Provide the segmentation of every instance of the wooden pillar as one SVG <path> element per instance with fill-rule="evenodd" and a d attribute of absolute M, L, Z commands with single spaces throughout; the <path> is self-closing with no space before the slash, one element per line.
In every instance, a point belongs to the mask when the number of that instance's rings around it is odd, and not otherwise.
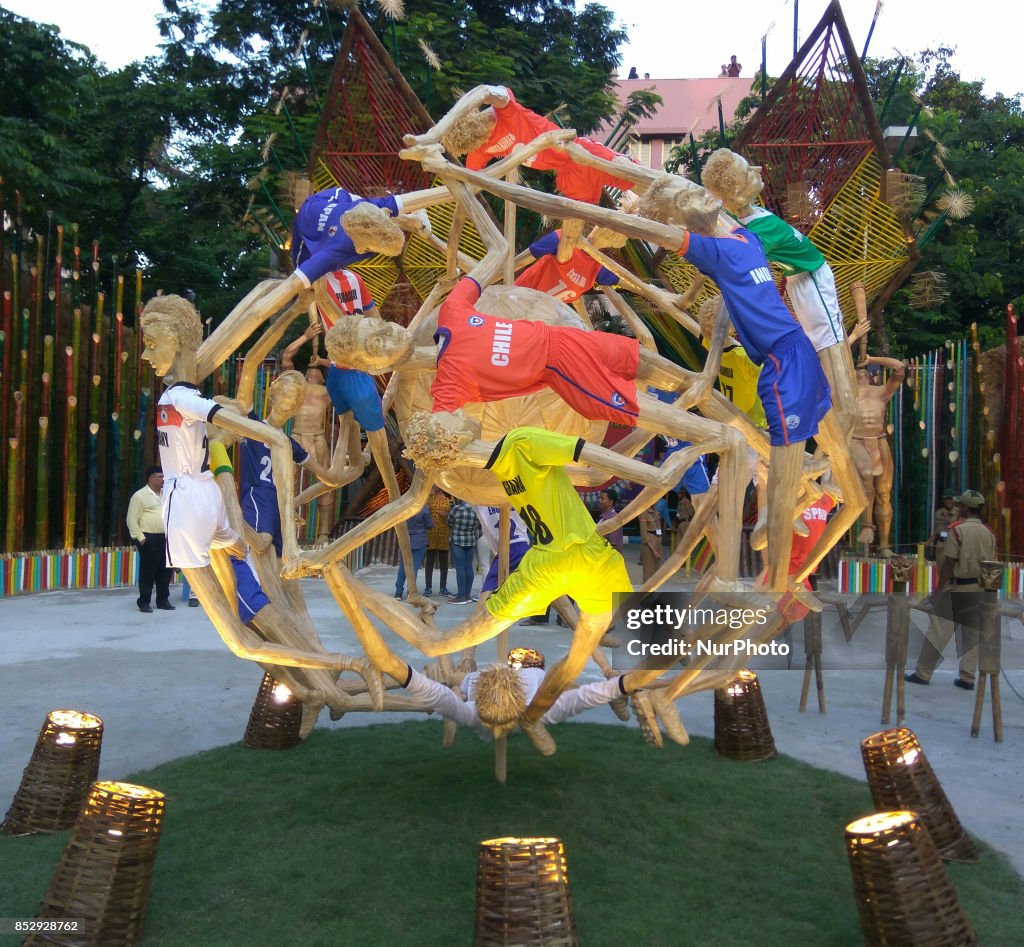
<path fill-rule="evenodd" d="M 990 684 L 994 741 L 1002 743 L 1003 737 L 999 679 L 1001 664 L 1001 621 L 998 600 L 999 588 L 1002 580 L 1003 568 L 1002 563 L 985 561 L 982 565 L 983 600 L 981 607 L 978 649 L 978 662 L 977 685 L 971 732 L 972 738 L 979 735 L 987 680 Z"/>
<path fill-rule="evenodd" d="M 805 712 L 808 696 L 812 667 L 815 674 L 819 711 L 823 715 L 826 711 L 822 667 L 822 621 L 820 612 L 810 611 L 803 620 L 805 660 L 805 666 L 799 708 L 799 712 Z M 818 573 L 812 573 L 808 578 L 812 593 L 817 593 Z"/>
<path fill-rule="evenodd" d="M 904 673 L 907 661 L 910 602 L 908 594 L 909 586 L 909 572 L 914 560 L 897 557 L 892 560 L 893 589 L 888 598 L 885 650 L 886 664 L 881 723 L 886 726 L 890 721 L 894 681 L 896 690 L 896 707 L 897 725 L 902 724 L 905 717 L 905 688 Z"/>

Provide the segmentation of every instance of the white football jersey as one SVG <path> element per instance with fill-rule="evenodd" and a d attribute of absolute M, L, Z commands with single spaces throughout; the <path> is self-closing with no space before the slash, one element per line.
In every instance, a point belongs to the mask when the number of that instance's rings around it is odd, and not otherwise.
<path fill-rule="evenodd" d="M 183 476 L 205 479 L 211 479 L 206 424 L 222 406 L 212 400 L 202 397 L 197 386 L 182 381 L 165 389 L 156 406 L 156 422 L 161 465 L 165 480 L 171 480 Z"/>

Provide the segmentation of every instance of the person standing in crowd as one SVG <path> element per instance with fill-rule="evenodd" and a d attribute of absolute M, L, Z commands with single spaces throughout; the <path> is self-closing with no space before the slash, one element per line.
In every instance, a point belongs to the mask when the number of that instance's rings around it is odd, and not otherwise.
<path fill-rule="evenodd" d="M 473 567 L 475 547 L 481 531 L 476 512 L 472 506 L 461 500 L 457 500 L 448 514 L 448 524 L 451 534 L 451 556 L 456 575 L 457 585 L 456 595 L 448 600 L 449 604 L 462 605 L 471 604 L 474 600 L 471 595 L 474 575 Z"/>
<path fill-rule="evenodd" d="M 439 595 L 449 597 L 450 593 L 447 586 L 450 534 L 447 520 L 452 504 L 450 497 L 439 487 L 435 485 L 431 491 L 428 504 L 433 520 L 433 525 L 427 535 L 427 548 L 424 562 L 425 576 L 424 596 L 432 596 L 433 572 L 436 563 L 439 576 Z"/>
<path fill-rule="evenodd" d="M 934 671 L 941 659 L 942 651 L 955 631 L 960 674 L 953 683 L 964 690 L 974 690 L 981 608 L 983 593 L 980 582 L 982 562 L 996 558 L 996 542 L 994 534 L 982 520 L 981 515 L 985 500 L 982 494 L 974 490 L 968 490 L 957 499 L 959 516 L 958 522 L 950 523 L 936 590 L 929 598 L 935 609 L 914 671 L 904 676 L 908 682 L 925 685 L 929 684 Z"/>
<path fill-rule="evenodd" d="M 736 55 L 731 55 L 729 63 L 727 67 L 727 73 L 728 77 L 739 77 L 742 69 L 742 64 L 738 63 Z"/>
<path fill-rule="evenodd" d="M 414 573 L 418 572 L 426 554 L 428 543 L 428 533 L 434 525 L 434 520 L 428 502 L 415 514 L 407 522 L 407 526 L 412 554 Z M 400 554 L 396 583 L 395 598 L 402 600 L 405 594 L 406 572 L 403 558 Z"/>
<path fill-rule="evenodd" d="M 926 541 L 926 551 L 931 551 L 937 568 L 941 570 L 944 554 L 944 549 L 949 527 L 957 518 L 957 511 L 956 502 L 958 494 L 953 490 L 946 490 L 942 495 L 942 503 L 934 512 L 932 533 Z"/>
<path fill-rule="evenodd" d="M 613 487 L 599 492 L 598 505 L 600 513 L 599 523 L 614 517 L 617 513 L 618 493 Z M 622 526 L 605 536 L 605 538 L 611 547 L 621 554 L 624 541 L 624 535 Z"/>
<path fill-rule="evenodd" d="M 152 613 L 150 602 L 154 585 L 156 586 L 156 608 L 163 610 L 175 610 L 169 599 L 169 588 L 171 572 L 166 563 L 166 542 L 161 507 L 161 493 L 163 485 L 163 474 L 160 466 L 151 466 L 146 471 L 146 484 L 131 497 L 126 518 L 128 530 L 139 552 L 139 596 L 137 602 L 139 610 L 144 613 Z"/>
<path fill-rule="evenodd" d="M 641 539 L 641 553 L 642 579 L 645 583 L 659 568 L 663 559 L 663 541 L 662 516 L 654 506 L 640 514 L 638 519 Z"/>

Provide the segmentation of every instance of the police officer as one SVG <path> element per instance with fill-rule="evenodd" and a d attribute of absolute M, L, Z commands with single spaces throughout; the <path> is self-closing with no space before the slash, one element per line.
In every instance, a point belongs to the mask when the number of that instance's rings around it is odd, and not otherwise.
<path fill-rule="evenodd" d="M 935 510 L 933 521 L 933 531 L 925 545 L 932 550 L 937 569 L 941 569 L 944 555 L 945 543 L 948 533 L 949 526 L 959 518 L 956 503 L 959 494 L 953 490 L 945 490 L 942 495 L 942 505 Z"/>
<path fill-rule="evenodd" d="M 994 534 L 980 518 L 985 498 L 976 490 L 968 490 L 957 499 L 959 520 L 949 525 L 936 591 L 929 598 L 935 609 L 914 673 L 906 674 L 906 681 L 918 684 L 928 684 L 953 631 L 957 631 L 957 650 L 959 658 L 959 676 L 953 683 L 964 690 L 974 690 L 981 603 L 983 596 L 980 580 L 982 561 L 996 559 L 996 543 Z"/>

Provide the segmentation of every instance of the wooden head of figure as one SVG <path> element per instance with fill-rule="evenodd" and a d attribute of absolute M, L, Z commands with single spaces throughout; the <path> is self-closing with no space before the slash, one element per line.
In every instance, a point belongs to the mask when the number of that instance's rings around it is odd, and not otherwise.
<path fill-rule="evenodd" d="M 270 417 L 274 426 L 280 426 L 296 414 L 302 404 L 306 387 L 306 379 L 300 372 L 293 370 L 287 370 L 279 375 L 271 384 L 268 391 L 268 398 L 270 410 Z"/>
<path fill-rule="evenodd" d="M 497 123 L 497 116 L 493 107 L 489 106 L 481 110 L 472 112 L 459 119 L 441 139 L 443 147 L 453 156 L 461 157 L 483 146 L 489 139 Z"/>
<path fill-rule="evenodd" d="M 707 191 L 722 202 L 726 209 L 732 213 L 744 216 L 752 210 L 752 206 L 763 188 L 760 166 L 752 166 L 740 155 L 728 149 L 722 148 L 713 152 L 701 172 L 701 181 Z"/>
<path fill-rule="evenodd" d="M 349 317 L 340 319 L 325 335 L 325 344 L 331 362 L 373 374 L 381 374 L 392 370 L 413 354 L 415 347 L 415 337 L 405 327 L 374 317 L 353 318 Z"/>
<path fill-rule="evenodd" d="M 480 721 L 490 727 L 502 727 L 515 721 L 525 710 L 527 701 L 525 687 L 519 673 L 511 667 L 500 665 L 483 669 L 477 676 L 472 695 Z"/>
<path fill-rule="evenodd" d="M 465 462 L 462 448 L 480 437 L 480 426 L 478 422 L 460 413 L 441 412 L 434 414 L 421 412 L 413 415 L 406 428 L 404 456 L 413 461 L 416 466 L 425 469 L 447 469 Z"/>
<path fill-rule="evenodd" d="M 155 296 L 145 306 L 140 324 L 143 332 L 144 349 L 141 358 L 151 363 L 157 376 L 169 378 L 175 365 L 184 356 L 194 364 L 195 354 L 202 341 L 202 323 L 198 312 L 188 300 L 177 295 Z M 190 378 L 178 377 L 178 381 L 190 381 Z"/>

